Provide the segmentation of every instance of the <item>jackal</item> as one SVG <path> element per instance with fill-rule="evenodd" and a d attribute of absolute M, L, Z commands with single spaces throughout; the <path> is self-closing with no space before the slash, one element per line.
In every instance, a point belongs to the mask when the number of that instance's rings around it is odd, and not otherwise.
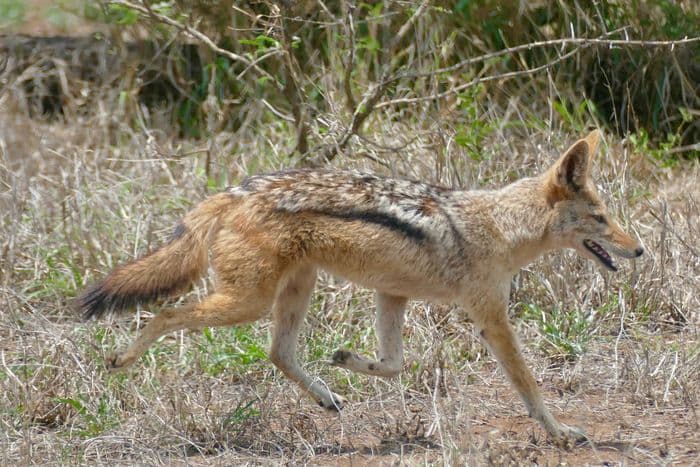
<path fill-rule="evenodd" d="M 471 319 L 480 336 L 522 398 L 531 416 L 540 422 L 554 440 L 580 439 L 584 432 L 558 422 L 546 408 L 536 382 L 525 363 L 507 314 L 511 278 L 517 271 L 547 251 L 569 247 L 613 272 L 619 268 L 609 253 L 632 259 L 644 253 L 640 243 L 625 233 L 609 215 L 590 177 L 590 164 L 600 138 L 596 130 L 574 144 L 542 175 L 522 179 L 498 190 L 460 191 L 408 180 L 391 179 L 353 171 L 301 169 L 248 177 L 241 185 L 205 199 L 176 226 L 169 242 L 147 255 L 117 268 L 77 298 L 77 305 L 87 319 L 183 292 L 211 266 L 216 273 L 216 291 L 201 302 L 161 311 L 141 330 L 139 337 L 122 353 L 108 358 L 108 366 L 116 370 L 133 364 L 158 337 L 175 330 L 237 325 L 256 321 L 271 312 L 274 325 L 270 359 L 324 408 L 338 411 L 346 401 L 300 367 L 296 355 L 297 341 L 319 268 L 376 290 L 377 360 L 369 359 L 346 349 L 336 350 L 329 363 L 372 376 L 393 377 L 402 370 L 402 327 L 408 298 L 460 305 Z"/>

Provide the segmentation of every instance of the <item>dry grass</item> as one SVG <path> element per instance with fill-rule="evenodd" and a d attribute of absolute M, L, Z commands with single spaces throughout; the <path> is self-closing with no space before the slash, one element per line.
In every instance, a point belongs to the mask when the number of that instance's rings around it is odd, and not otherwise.
<path fill-rule="evenodd" d="M 700 444 L 698 415 L 700 248 L 700 172 L 696 163 L 663 170 L 630 145 L 609 137 L 596 164 L 596 173 L 614 211 L 643 241 L 649 254 L 611 276 L 571 253 L 550 254 L 518 275 L 514 282 L 511 313 L 523 336 L 528 359 L 556 416 L 585 428 L 597 445 L 563 451 L 547 442 L 544 432 L 532 421 L 495 364 L 456 309 L 413 303 L 405 331 L 407 356 L 402 377 L 389 381 L 349 374 L 323 364 L 333 350 L 346 344 L 368 353 L 374 348 L 371 293 L 337 279 L 323 277 L 303 336 L 302 353 L 308 367 L 352 401 L 339 416 L 328 415 L 294 388 L 265 358 L 270 332 L 266 321 L 245 328 L 176 333 L 160 342 L 126 374 L 108 375 L 103 366 L 104 354 L 125 346 L 156 306 L 109 322 L 81 323 L 67 303 L 76 291 L 118 263 L 159 244 L 184 212 L 207 193 L 236 182 L 245 174 L 285 167 L 294 144 L 292 129 L 265 118 L 265 107 L 251 105 L 237 133 L 219 132 L 211 142 L 178 139 L 168 123 L 169 108 L 145 113 L 129 101 L 117 107 L 119 89 L 106 90 L 90 112 L 69 112 L 53 123 L 29 119 L 22 109 L 21 88 L 0 95 L 0 458 L 7 464 L 281 464 L 407 464 L 617 463 L 686 464 L 696 462 Z M 513 124 L 547 114 L 545 101 L 534 107 L 526 95 L 503 108 L 483 96 L 475 100 L 480 118 L 494 127 L 482 144 L 480 162 L 467 157 L 465 148 L 456 143 L 450 111 L 427 110 L 419 117 L 371 116 L 365 140 L 354 140 L 349 156 L 337 157 L 335 165 L 403 175 L 461 187 L 496 186 L 544 168 L 578 135 L 570 123 L 554 121 L 522 126 Z M 206 294 L 210 283 L 202 281 L 186 299 L 195 300 Z M 330 110 L 327 119 L 340 118 Z"/>

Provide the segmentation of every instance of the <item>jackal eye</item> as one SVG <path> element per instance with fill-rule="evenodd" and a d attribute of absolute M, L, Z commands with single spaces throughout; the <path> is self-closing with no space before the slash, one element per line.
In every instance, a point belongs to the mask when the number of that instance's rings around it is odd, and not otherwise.
<path fill-rule="evenodd" d="M 593 214 L 595 215 L 591 215 L 592 218 L 599 223 L 603 224 L 607 224 L 607 221 L 605 217 L 601 215 Z"/>

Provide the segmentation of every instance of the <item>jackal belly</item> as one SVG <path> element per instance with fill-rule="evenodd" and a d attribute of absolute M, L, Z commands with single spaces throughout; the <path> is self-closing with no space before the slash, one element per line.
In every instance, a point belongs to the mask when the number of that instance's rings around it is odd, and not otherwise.
<path fill-rule="evenodd" d="M 399 233 L 388 231 L 380 226 L 368 225 L 358 221 L 350 223 L 324 219 L 323 226 L 316 226 L 308 246 L 306 259 L 319 268 L 365 287 L 372 288 L 391 295 L 443 302 L 452 302 L 457 295 L 460 284 L 469 273 L 469 264 L 456 258 L 457 253 L 449 251 L 439 244 L 432 242 L 428 239 L 418 242 Z"/>
<path fill-rule="evenodd" d="M 437 274 L 422 274 L 421 271 L 413 270 L 405 265 L 401 266 L 382 261 L 372 262 L 364 261 L 360 263 L 349 259 L 340 263 L 323 261 L 314 262 L 316 266 L 336 276 L 340 277 L 367 288 L 375 289 L 386 294 L 411 298 L 429 300 L 442 303 L 453 303 L 458 296 L 456 287 L 452 287 L 439 278 Z"/>

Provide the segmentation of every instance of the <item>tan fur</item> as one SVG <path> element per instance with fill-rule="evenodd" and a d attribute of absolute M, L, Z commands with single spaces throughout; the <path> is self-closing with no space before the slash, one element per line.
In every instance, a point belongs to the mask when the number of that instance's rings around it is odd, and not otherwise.
<path fill-rule="evenodd" d="M 594 132 L 574 144 L 546 173 L 491 191 L 459 191 L 410 181 L 387 179 L 357 172 L 298 170 L 251 177 L 238 186 L 204 201 L 183 219 L 172 241 L 150 255 L 118 268 L 78 299 L 78 306 L 90 317 L 180 291 L 204 271 L 209 257 L 216 274 L 216 292 L 199 303 L 164 311 L 148 323 L 134 343 L 123 353 L 110 359 L 110 366 L 121 369 L 133 363 L 159 335 L 179 329 L 237 325 L 262 318 L 271 311 L 274 327 L 271 360 L 291 379 L 327 409 L 340 409 L 344 401 L 320 380 L 307 375 L 296 360 L 296 343 L 314 286 L 317 269 L 323 269 L 376 290 L 378 357 L 375 361 L 341 348 L 332 355 L 331 364 L 370 375 L 389 377 L 398 374 L 402 365 L 401 331 L 407 299 L 414 298 L 461 305 L 523 399 L 531 416 L 540 421 L 552 438 L 559 440 L 583 437 L 581 430 L 560 424 L 546 408 L 533 377 L 526 366 L 507 315 L 511 278 L 519 269 L 549 250 L 570 248 L 610 269 L 617 269 L 605 249 L 626 257 L 638 257 L 643 251 L 639 243 L 624 232 L 607 213 L 590 178 L 591 157 L 598 147 L 599 133 Z"/>

